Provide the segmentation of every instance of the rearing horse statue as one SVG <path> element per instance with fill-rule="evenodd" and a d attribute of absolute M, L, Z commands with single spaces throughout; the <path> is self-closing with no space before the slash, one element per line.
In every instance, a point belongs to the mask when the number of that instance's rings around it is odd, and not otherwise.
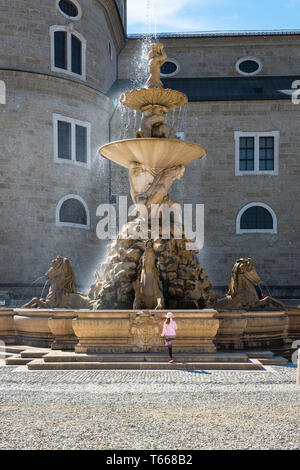
<path fill-rule="evenodd" d="M 76 293 L 75 278 L 73 270 L 69 260 L 60 256 L 59 256 L 54 260 L 52 261 L 49 269 L 45 275 L 45 278 L 52 284 L 46 299 L 40 299 L 36 297 L 26 304 L 21 307 L 24 308 L 28 308 L 53 309 L 57 308 L 74 309 L 93 309 L 93 301 L 89 298 L 80 293 Z"/>
<path fill-rule="evenodd" d="M 223 308 L 228 309 L 259 308 L 271 306 L 273 307 L 284 308 L 284 305 L 279 301 L 269 296 L 260 298 L 257 291 L 257 287 L 260 284 L 261 280 L 254 266 L 253 261 L 249 258 L 242 258 L 237 260 L 232 270 L 231 279 L 226 297 L 217 301 L 210 306 L 217 309 Z"/>

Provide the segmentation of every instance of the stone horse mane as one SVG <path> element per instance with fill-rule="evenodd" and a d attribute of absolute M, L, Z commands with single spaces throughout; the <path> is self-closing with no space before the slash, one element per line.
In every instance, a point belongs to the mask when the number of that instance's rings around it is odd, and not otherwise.
<path fill-rule="evenodd" d="M 251 258 L 246 259 L 240 258 L 242 259 L 237 260 L 233 267 L 231 275 L 231 278 L 230 283 L 228 289 L 227 296 L 229 296 L 232 298 L 238 293 L 239 281 L 239 276 L 249 270 L 253 267 Z"/>
<path fill-rule="evenodd" d="M 69 260 L 65 258 L 59 256 L 55 262 L 55 269 L 61 269 L 61 274 L 55 278 L 54 283 L 55 288 L 63 291 L 64 294 L 76 293 L 76 284 L 74 272 Z"/>

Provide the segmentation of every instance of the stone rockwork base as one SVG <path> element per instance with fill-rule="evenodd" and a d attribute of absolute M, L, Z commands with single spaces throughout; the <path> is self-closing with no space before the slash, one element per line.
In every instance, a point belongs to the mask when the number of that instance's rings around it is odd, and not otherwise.
<path fill-rule="evenodd" d="M 108 353 L 161 352 L 165 351 L 165 340 L 161 336 L 166 311 L 134 311 L 130 310 L 116 311 L 76 311 L 77 318 L 72 321 L 73 329 L 79 341 L 74 350 L 78 353 Z M 219 321 L 216 317 L 217 312 L 213 310 L 183 311 L 178 310 L 174 313 L 178 328 L 178 333 L 174 347 L 174 351 L 181 353 L 193 352 L 198 353 L 213 353 L 217 350 L 214 341 L 219 326 Z"/>
<path fill-rule="evenodd" d="M 0 340 L 6 343 L 7 344 L 15 344 L 16 338 L 16 333 L 14 320 L 14 316 L 15 314 L 13 309 L 7 308 L 0 308 Z"/>
<path fill-rule="evenodd" d="M 14 312 L 14 322 L 19 344 L 25 344 L 29 346 L 46 347 L 50 347 L 54 339 L 48 324 L 48 320 L 55 310 L 33 309 L 27 309 L 17 308 Z"/>

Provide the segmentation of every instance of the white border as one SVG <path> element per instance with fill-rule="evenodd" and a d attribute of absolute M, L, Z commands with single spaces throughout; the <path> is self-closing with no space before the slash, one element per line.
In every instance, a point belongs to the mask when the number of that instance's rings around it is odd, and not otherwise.
<path fill-rule="evenodd" d="M 54 25 L 50 27 L 50 45 L 51 67 L 51 71 L 53 72 L 66 74 L 80 79 L 86 81 L 86 41 L 84 37 L 79 33 L 73 30 L 74 29 L 70 26 Z M 63 31 L 67 33 L 67 69 L 55 67 L 55 48 L 54 33 L 58 31 Z M 81 44 L 82 74 L 77 74 L 71 71 L 72 66 L 71 59 L 72 56 L 71 51 L 71 35 L 75 36 L 80 40 Z"/>
<path fill-rule="evenodd" d="M 71 2 L 69 3 L 73 3 L 76 6 L 78 11 L 78 15 L 76 17 L 70 16 L 65 13 L 61 10 L 59 6 L 60 0 L 56 0 L 56 7 L 59 12 L 65 17 L 71 20 L 73 20 L 77 21 L 81 19 L 82 15 L 82 9 L 78 1 L 79 0 L 68 0 Z"/>
<path fill-rule="evenodd" d="M 261 72 L 261 71 L 263 67 L 262 62 L 258 58 L 251 56 L 246 56 L 248 57 L 244 57 L 238 60 L 235 65 L 236 70 L 240 75 L 247 76 L 252 76 L 256 75 Z M 259 66 L 257 70 L 253 72 L 249 73 L 241 71 L 239 67 L 240 64 L 247 60 L 255 61 Z"/>
<path fill-rule="evenodd" d="M 108 48 L 109 56 L 112 62 L 114 55 L 114 53 L 112 45 L 110 39 L 108 42 Z"/>
<path fill-rule="evenodd" d="M 89 122 L 85 122 L 57 114 L 53 114 L 53 128 L 54 158 L 54 162 L 59 164 L 76 165 L 87 169 L 91 169 L 91 125 Z M 71 124 L 71 160 L 63 159 L 58 157 L 58 127 L 57 122 L 59 121 L 67 122 Z M 87 163 L 77 161 L 76 158 L 75 127 L 77 125 L 87 128 Z"/>
<path fill-rule="evenodd" d="M 236 234 L 253 233 L 262 233 L 277 234 L 277 218 L 275 213 L 271 207 L 263 203 L 259 202 L 254 202 L 248 204 L 241 209 L 238 214 L 236 220 Z M 271 214 L 273 221 L 273 229 L 241 229 L 240 226 L 241 218 L 245 211 L 250 208 L 256 206 L 257 206 L 265 208 Z"/>
<path fill-rule="evenodd" d="M 90 228 L 90 215 L 88 207 L 84 200 L 79 196 L 73 194 L 69 194 L 60 199 L 59 203 L 57 204 L 56 211 L 56 226 L 61 227 L 71 227 L 84 229 L 89 230 Z M 70 199 L 75 199 L 82 203 L 85 209 L 86 213 L 87 220 L 87 224 L 85 225 L 75 223 L 63 222 L 60 221 L 60 210 L 62 205 L 65 201 Z"/>
<path fill-rule="evenodd" d="M 175 72 L 168 74 L 163 74 L 161 71 L 161 77 L 172 77 L 176 75 L 180 72 L 180 66 L 179 62 L 175 59 L 170 58 L 168 57 L 166 61 L 166 62 L 170 62 L 175 64 L 177 66 L 177 70 L 176 68 Z"/>
<path fill-rule="evenodd" d="M 1 80 L 0 81 L 0 104 L 6 105 L 6 85 L 5 81 Z"/>
<path fill-rule="evenodd" d="M 235 145 L 235 176 L 252 175 L 273 175 L 277 176 L 279 173 L 279 151 L 280 131 L 262 132 L 248 132 L 234 131 Z M 259 137 L 274 137 L 274 170 L 259 170 Z M 240 170 L 240 137 L 254 137 L 254 170 L 252 171 Z"/>

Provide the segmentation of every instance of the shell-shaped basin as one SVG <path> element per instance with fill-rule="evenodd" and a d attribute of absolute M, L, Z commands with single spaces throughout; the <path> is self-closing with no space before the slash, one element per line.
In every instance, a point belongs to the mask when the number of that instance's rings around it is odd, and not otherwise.
<path fill-rule="evenodd" d="M 180 140 L 176 140 L 153 138 L 138 138 L 112 142 L 103 146 L 99 150 L 100 155 L 124 167 L 128 168 L 132 162 L 137 162 L 151 168 L 163 169 L 173 167 L 179 165 L 186 165 L 196 160 L 206 156 L 206 149 L 200 145 Z"/>
<path fill-rule="evenodd" d="M 147 107 L 152 106 L 160 106 L 166 108 L 166 112 L 170 110 L 178 108 L 184 105 L 189 101 L 186 95 L 176 90 L 159 88 L 151 88 L 147 89 L 143 88 L 142 89 L 129 91 L 123 94 L 120 99 L 121 103 L 127 107 L 135 110 L 142 111 Z"/>

